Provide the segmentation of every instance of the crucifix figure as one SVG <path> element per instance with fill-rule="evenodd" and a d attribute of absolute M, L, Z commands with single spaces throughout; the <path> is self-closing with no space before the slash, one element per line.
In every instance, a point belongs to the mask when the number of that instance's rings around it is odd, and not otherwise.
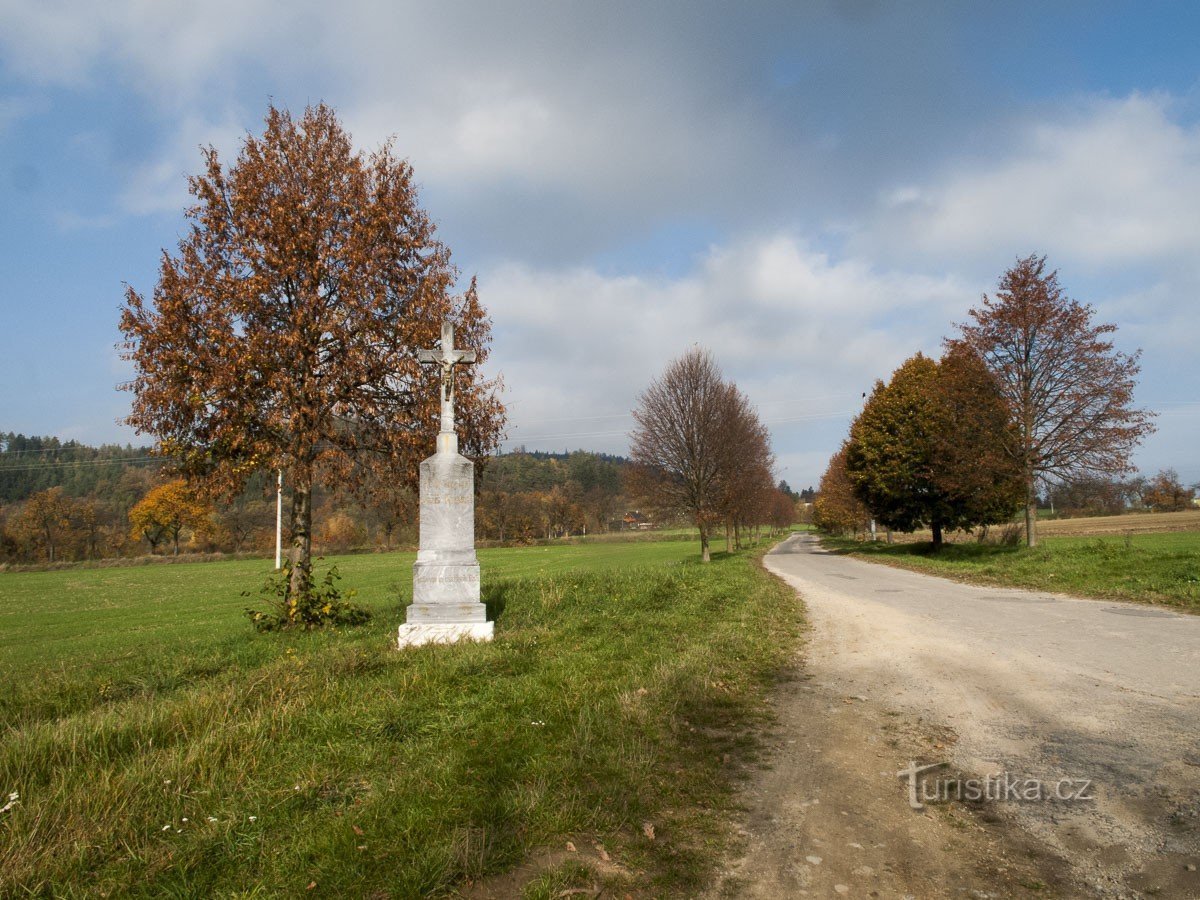
<path fill-rule="evenodd" d="M 440 430 L 442 434 L 455 434 L 454 399 L 454 365 L 476 362 L 476 351 L 454 349 L 454 325 L 449 321 L 444 321 L 441 330 L 440 348 L 436 350 L 418 350 L 417 355 L 418 360 L 423 363 L 437 363 L 441 368 L 441 417 Z"/>

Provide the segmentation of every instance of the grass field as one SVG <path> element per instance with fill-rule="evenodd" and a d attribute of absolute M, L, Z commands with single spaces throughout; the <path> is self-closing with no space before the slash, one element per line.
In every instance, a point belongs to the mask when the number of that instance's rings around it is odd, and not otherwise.
<path fill-rule="evenodd" d="M 6 727 L 0 749 L 0 793 L 18 792 L 19 803 L 0 816 L 0 895 L 191 896 L 439 896 L 517 864 L 538 848 L 574 840 L 582 853 L 601 841 L 615 866 L 604 878 L 655 895 L 690 895 L 717 861 L 731 834 L 724 821 L 737 769 L 752 760 L 760 727 L 769 719 L 764 697 L 796 644 L 800 620 L 794 595 L 758 569 L 751 554 L 720 555 L 710 567 L 697 564 L 695 543 L 657 542 L 484 551 L 485 595 L 497 617 L 497 639 L 486 645 L 391 650 L 410 587 L 410 555 L 352 556 L 333 561 L 377 618 L 365 627 L 312 634 L 258 635 L 240 613 L 253 599 L 239 596 L 267 576 L 262 561 L 0 574 L 0 707 Z M 572 861 L 534 880 L 525 894 L 544 897 L 595 878 Z"/>
<path fill-rule="evenodd" d="M 157 655 L 164 651 L 193 652 L 217 646 L 222 640 L 243 634 L 247 623 L 241 612 L 258 601 L 241 595 L 242 590 L 256 591 L 271 573 L 272 564 L 263 558 L 191 564 L 164 564 L 96 569 L 76 568 L 42 572 L 0 573 L 0 672 L 34 662 L 40 670 L 61 661 L 76 667 L 86 660 L 106 661 L 141 655 L 148 647 Z M 480 563 L 489 578 L 522 577 L 650 563 L 678 562 L 697 555 L 697 549 L 687 542 L 632 543 L 480 550 Z M 343 577 L 341 586 L 358 590 L 357 602 L 398 625 L 411 598 L 413 553 L 334 555 L 317 564 L 322 569 L 335 564 Z"/>
<path fill-rule="evenodd" d="M 1070 518 L 1051 518 L 1048 510 L 1039 510 L 1038 536 L 1117 536 L 1187 531 L 1200 531 L 1200 508 L 1174 512 L 1141 512 L 1110 516 L 1089 516 Z M 911 533 L 893 533 L 893 540 L 898 543 L 929 543 L 932 534 L 927 530 L 919 530 Z M 976 539 L 974 532 L 950 532 L 944 536 L 949 543 L 974 543 Z M 1017 521 L 1012 524 L 1023 535 L 1023 521 Z M 993 526 L 991 532 L 995 534 L 1003 530 L 1005 526 Z"/>
<path fill-rule="evenodd" d="M 1024 587 L 1101 598 L 1160 603 L 1200 612 L 1200 531 L 1172 531 L 1160 533 L 1130 533 L 1117 536 L 1069 535 L 1045 535 L 1035 549 L 963 542 L 947 544 L 935 555 L 926 543 L 865 543 L 826 537 L 826 546 L 867 559 L 976 583 Z M 1138 519 L 1142 516 L 1126 516 L 1113 518 Z"/>
<path fill-rule="evenodd" d="M 1039 535 L 1114 535 L 1156 533 L 1178 531 L 1200 531 L 1200 508 L 1173 512 L 1163 512 L 1129 513 L 1124 515 L 1051 519 L 1038 523 Z"/>

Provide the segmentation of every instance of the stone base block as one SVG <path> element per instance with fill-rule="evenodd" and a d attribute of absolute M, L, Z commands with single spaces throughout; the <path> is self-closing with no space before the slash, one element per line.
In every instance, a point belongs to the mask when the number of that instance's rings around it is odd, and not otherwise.
<path fill-rule="evenodd" d="M 489 621 L 473 623 L 452 623 L 420 624 L 406 623 L 399 626 L 398 649 L 432 643 L 443 644 L 456 643 L 463 640 L 476 641 L 492 641 L 494 630 L 494 622 Z"/>
<path fill-rule="evenodd" d="M 473 604 L 482 607 L 480 603 L 480 568 L 474 560 L 469 564 L 448 564 L 419 561 L 414 564 L 413 603 L 419 607 L 445 605 L 454 607 Z M 462 621 L 473 621 L 474 615 L 464 617 Z"/>

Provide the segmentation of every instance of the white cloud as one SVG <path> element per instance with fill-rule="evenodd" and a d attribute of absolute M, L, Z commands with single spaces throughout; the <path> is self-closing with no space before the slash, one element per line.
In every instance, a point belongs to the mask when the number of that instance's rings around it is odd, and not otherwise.
<path fill-rule="evenodd" d="M 141 215 L 156 213 L 170 213 L 179 215 L 190 202 L 186 177 L 203 172 L 202 146 L 215 145 L 224 164 L 228 165 L 236 157 L 246 133 L 234 114 L 228 114 L 220 121 L 215 122 L 205 117 L 189 116 L 181 121 L 166 144 L 142 164 L 134 166 L 126 180 L 118 199 L 120 206 L 125 212 Z"/>
<path fill-rule="evenodd" d="M 590 434 L 587 440 L 544 442 L 618 448 L 637 393 L 668 359 L 696 341 L 710 347 L 771 420 L 795 419 L 781 456 L 803 466 L 837 446 L 830 415 L 917 349 L 937 352 L 939 339 L 1018 254 L 1048 252 L 1069 290 L 1121 323 L 1123 337 L 1147 347 L 1146 371 L 1159 395 L 1198 390 L 1188 339 L 1197 275 L 1194 244 L 1200 229 L 1200 134 L 1164 94 L 1068 98 L 1024 112 L 960 75 L 952 15 L 870 6 L 848 19 L 838 4 L 702 5 L 685 17 L 672 5 L 550 2 L 510 5 L 234 0 L 194 4 L 140 0 L 85 2 L 0 0 L 0 49 L 9 75 L 36 84 L 104 91 L 128 105 L 142 161 L 113 192 L 123 213 L 179 213 L 188 202 L 185 176 L 200 171 L 200 145 L 214 143 L 231 160 L 246 129 L 258 132 L 267 97 L 294 108 L 323 98 L 336 106 L 360 148 L 373 148 L 391 134 L 436 203 L 430 214 L 472 250 L 457 257 L 467 270 L 480 269 L 481 294 L 497 322 L 494 365 L 507 375 L 513 419 L 525 434 Z M 655 275 L 653 238 L 674 228 L 686 236 L 664 241 L 676 255 L 693 252 L 697 234 L 721 236 L 682 276 Z M 104 212 L 91 218 L 64 212 L 56 221 L 68 231 L 110 222 Z M 0 100 L 0 135 L 25 107 Z M 118 161 L 118 171 L 131 172 L 128 134 Z M 823 434 L 819 450 L 801 433 L 810 428 Z"/>
<path fill-rule="evenodd" d="M 0 1 L 0 46 L 11 69 L 29 80 L 66 87 L 122 86 L 135 93 L 174 133 L 129 189 L 126 206 L 137 211 L 169 208 L 166 188 L 194 169 L 194 145 L 220 138 L 197 132 L 196 122 L 208 120 L 224 129 L 223 112 L 247 104 L 237 128 L 258 130 L 267 96 L 294 107 L 318 100 L 334 102 L 361 147 L 372 148 L 394 133 L 399 153 L 413 160 L 419 180 L 448 197 L 458 215 L 477 218 L 481 203 L 510 203 L 515 192 L 531 214 L 525 230 L 554 236 L 564 231 L 544 210 L 557 202 L 588 211 L 578 217 L 606 237 L 713 206 L 744 207 L 768 188 L 746 184 L 738 173 L 787 176 L 804 149 L 784 146 L 765 113 L 738 84 L 737 68 L 744 65 L 733 46 L 707 58 L 687 41 L 703 39 L 725 12 L 694 22 L 654 9 L 599 15 L 588 9 L 432 5 L 401 8 L 351 0 L 339 7 L 302 2 L 282 7 L 267 0 L 235 0 L 189 5 L 145 0 L 25 3 Z M 263 93 L 252 98 L 239 93 L 239 85 L 252 83 Z M 179 145 L 189 147 L 188 166 L 180 167 Z M 630 19 L 645 23 L 645 31 L 629 32 Z M 486 191 L 508 192 L 499 202 Z"/>
<path fill-rule="evenodd" d="M 621 417 L 635 406 L 638 393 L 675 357 L 696 342 L 712 350 L 725 371 L 759 404 L 763 420 L 791 430 L 841 422 L 840 414 L 855 407 L 861 392 L 920 347 L 935 353 L 949 316 L 962 310 L 974 290 L 957 280 L 874 270 L 860 260 L 837 261 L 812 250 L 792 234 L 777 234 L 711 250 L 688 274 L 678 278 L 631 276 L 606 277 L 589 268 L 545 270 L 511 262 L 480 273 L 480 294 L 497 324 L 491 365 L 520 390 L 511 399 L 512 442 L 544 447 L 587 446 L 623 451 L 629 420 Z"/>
<path fill-rule="evenodd" d="M 105 65 L 120 67 L 133 86 L 169 104 L 176 99 L 191 99 L 239 55 L 248 51 L 271 33 L 271 24 L 278 21 L 279 11 L 271 12 L 271 4 L 254 0 L 213 0 L 203 3 L 160 2 L 153 0 L 96 3 L 47 0 L 31 3 L 20 0 L 0 0 L 0 40 L 8 65 L 21 71 L 27 78 L 47 84 L 78 86 L 90 82 Z"/>
<path fill-rule="evenodd" d="M 1200 234 L 1200 128 L 1183 124 L 1173 116 L 1172 101 L 1167 96 L 1135 94 L 1122 99 L 1091 99 L 1056 117 L 1024 122 L 1011 146 L 990 159 L 959 162 L 948 175 L 923 185 L 907 185 L 884 192 L 877 217 L 863 229 L 856 244 L 860 252 L 884 251 L 893 257 L 919 254 L 927 260 L 967 262 L 1006 260 L 1035 251 L 1102 270 L 1135 264 L 1156 264 L 1194 254 L 1196 234 Z"/>

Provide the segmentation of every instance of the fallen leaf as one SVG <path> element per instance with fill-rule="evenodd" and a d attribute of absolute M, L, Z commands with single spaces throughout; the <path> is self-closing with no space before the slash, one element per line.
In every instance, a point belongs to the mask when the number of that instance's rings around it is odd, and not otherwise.
<path fill-rule="evenodd" d="M 642 826 L 643 832 L 650 842 L 655 840 L 655 826 L 649 822 L 644 822 Z"/>
<path fill-rule="evenodd" d="M 610 856 L 602 845 L 597 844 L 596 849 L 601 860 L 604 861 L 610 861 L 611 857 Z"/>
<path fill-rule="evenodd" d="M 312 881 L 307 885 L 306 890 L 312 890 L 316 888 L 317 884 L 315 881 Z"/>
<path fill-rule="evenodd" d="M 567 840 L 566 845 L 567 851 L 572 853 L 577 852 L 577 849 L 573 842 Z"/>
<path fill-rule="evenodd" d="M 362 836 L 364 833 L 363 829 L 356 825 L 352 825 L 352 829 L 354 833 L 358 836 Z"/>

